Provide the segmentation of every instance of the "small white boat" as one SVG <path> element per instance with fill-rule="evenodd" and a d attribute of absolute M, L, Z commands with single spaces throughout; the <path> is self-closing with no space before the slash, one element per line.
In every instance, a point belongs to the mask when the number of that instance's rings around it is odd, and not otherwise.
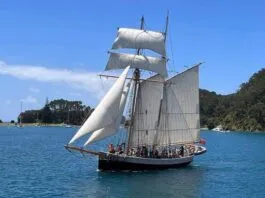
<path fill-rule="evenodd" d="M 217 126 L 217 127 L 212 129 L 213 131 L 224 132 L 225 132 L 225 131 L 221 125 Z"/>
<path fill-rule="evenodd" d="M 195 145 L 195 148 L 194 155 L 199 155 L 203 154 L 207 152 L 207 149 L 203 146 L 199 145 Z"/>

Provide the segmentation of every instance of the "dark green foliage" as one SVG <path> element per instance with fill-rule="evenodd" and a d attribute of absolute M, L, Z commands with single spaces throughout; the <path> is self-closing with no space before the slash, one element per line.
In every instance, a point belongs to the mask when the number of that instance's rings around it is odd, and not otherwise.
<path fill-rule="evenodd" d="M 214 92 L 210 92 L 206 90 L 200 90 L 200 101 L 201 123 L 202 127 L 222 125 L 225 128 L 231 130 L 265 131 L 265 69 L 263 69 L 253 75 L 247 83 L 243 83 L 240 88 L 236 93 L 228 95 L 218 95 Z"/>
<path fill-rule="evenodd" d="M 16 122 L 13 120 L 11 120 L 10 123 L 12 123 L 12 124 Z"/>
<path fill-rule="evenodd" d="M 41 122 L 44 123 L 52 123 L 52 113 L 50 109 L 49 104 L 47 104 L 40 110 L 40 114 Z"/>
<path fill-rule="evenodd" d="M 62 99 L 58 99 L 60 100 L 54 100 L 45 105 L 42 109 L 38 110 L 31 110 L 21 113 L 18 118 L 18 123 L 21 116 L 22 122 L 25 123 L 33 123 L 37 122 L 46 123 L 52 123 L 57 124 L 64 123 L 78 125 L 82 124 L 85 119 L 86 118 L 92 113 L 94 109 L 92 109 L 88 106 L 83 105 L 81 101 L 69 101 Z"/>
<path fill-rule="evenodd" d="M 0 118 L 0 123 L 2 123 L 2 120 Z"/>

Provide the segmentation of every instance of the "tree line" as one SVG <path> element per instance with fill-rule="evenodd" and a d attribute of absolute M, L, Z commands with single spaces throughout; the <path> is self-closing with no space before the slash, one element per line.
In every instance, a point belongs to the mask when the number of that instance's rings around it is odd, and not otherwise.
<path fill-rule="evenodd" d="M 20 118 L 23 123 L 47 123 L 60 124 L 62 123 L 76 125 L 81 125 L 87 117 L 89 117 L 91 113 L 92 113 L 94 109 L 89 106 L 83 105 L 81 101 L 70 101 L 62 99 L 58 99 L 50 102 L 47 102 L 43 108 L 38 110 L 28 110 L 24 112 L 21 113 L 18 117 L 18 122 L 20 122 Z"/>

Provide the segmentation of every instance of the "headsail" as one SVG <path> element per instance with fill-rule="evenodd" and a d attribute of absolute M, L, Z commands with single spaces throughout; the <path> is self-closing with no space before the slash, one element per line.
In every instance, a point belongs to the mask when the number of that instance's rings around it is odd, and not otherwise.
<path fill-rule="evenodd" d="M 130 83 L 128 83 L 125 88 L 122 94 L 120 102 L 119 111 L 119 115 L 117 116 L 115 121 L 109 125 L 103 128 L 96 131 L 92 134 L 84 145 L 85 146 L 93 142 L 100 140 L 104 138 L 112 135 L 116 133 L 119 126 L 120 125 L 123 113 L 126 102 L 127 97 L 130 85 Z"/>
<path fill-rule="evenodd" d="M 165 57 L 166 56 L 165 43 L 165 37 L 163 33 L 151 31 L 127 28 L 119 28 L 118 33 L 118 35 L 113 44 L 112 49 L 130 48 L 133 49 L 148 49 L 160 54 L 161 55 Z"/>
<path fill-rule="evenodd" d="M 198 140 L 199 136 L 200 125 L 199 120 L 199 98 L 198 75 L 198 66 L 196 66 L 182 73 L 177 75 L 170 79 L 165 82 L 162 106 L 161 113 L 160 123 L 156 140 L 156 145 L 167 145 L 179 143 L 190 143 Z"/>
<path fill-rule="evenodd" d="M 141 55 L 137 55 L 120 53 L 116 53 L 110 52 L 110 57 L 105 70 L 120 69 L 122 69 L 129 65 L 132 67 L 130 68 L 135 68 L 142 69 L 154 72 L 161 75 L 162 76 L 166 77 L 167 75 L 166 59 L 164 58 L 159 58 Z"/>
<path fill-rule="evenodd" d="M 130 135 L 128 144 L 130 148 L 139 146 L 140 145 L 153 145 L 153 140 L 156 133 L 156 127 L 159 114 L 160 104 L 161 100 L 163 96 L 163 84 L 164 78 L 159 75 L 156 75 L 140 83 L 137 96 L 136 105 L 132 129 Z"/>
<path fill-rule="evenodd" d="M 120 112 L 119 110 L 121 98 L 125 82 L 130 66 L 127 66 L 126 68 L 111 88 L 101 101 L 94 111 L 70 141 L 69 144 L 73 143 L 75 141 L 81 137 L 91 132 L 98 130 L 107 126 L 110 125 L 115 122 Z"/>

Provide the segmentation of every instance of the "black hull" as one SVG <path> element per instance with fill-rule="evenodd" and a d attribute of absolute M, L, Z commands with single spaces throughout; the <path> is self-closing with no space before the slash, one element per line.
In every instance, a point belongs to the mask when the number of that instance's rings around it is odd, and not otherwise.
<path fill-rule="evenodd" d="M 172 164 L 158 165 L 152 164 L 154 165 L 148 164 L 140 164 L 124 162 L 119 161 L 105 160 L 99 159 L 98 166 L 99 170 L 146 170 L 159 169 L 178 168 L 184 167 L 190 164 L 191 162 L 192 161 L 176 164 Z"/>

